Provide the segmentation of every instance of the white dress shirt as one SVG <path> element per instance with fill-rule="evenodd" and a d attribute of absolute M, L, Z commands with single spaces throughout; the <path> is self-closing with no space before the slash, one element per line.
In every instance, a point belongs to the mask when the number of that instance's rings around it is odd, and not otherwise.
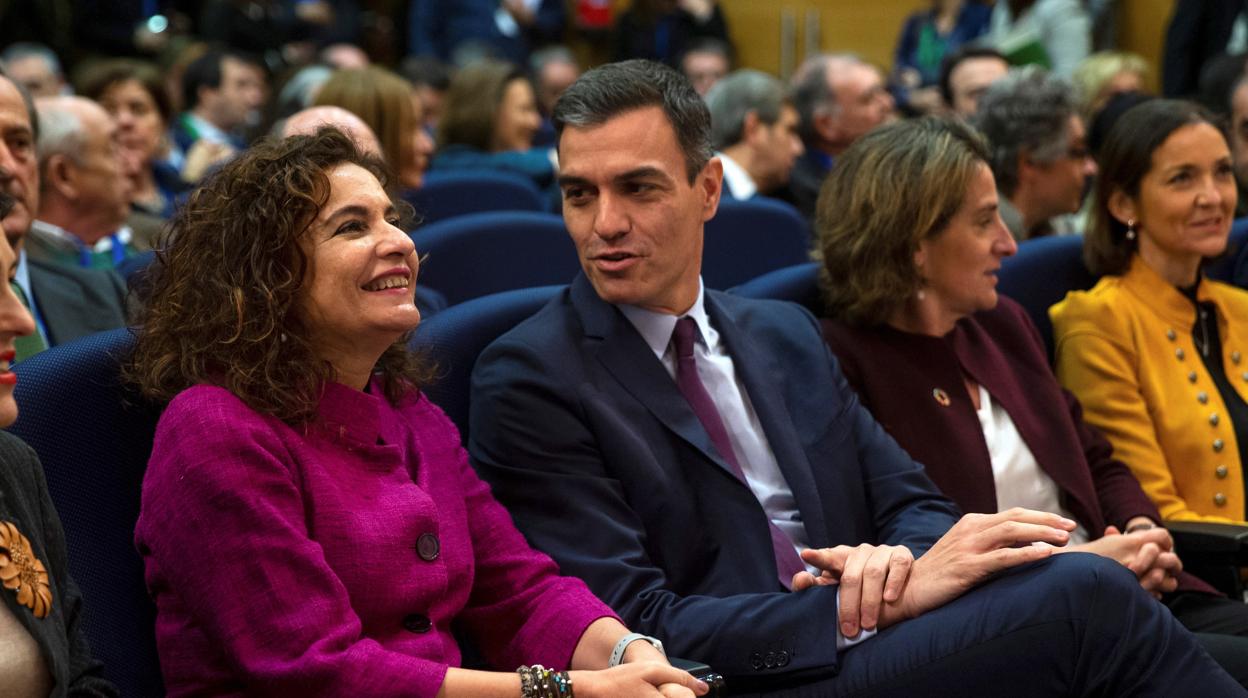
<path fill-rule="evenodd" d="M 747 200 L 757 195 L 758 191 L 757 184 L 745 169 L 729 156 L 722 152 L 718 152 L 717 155 L 721 161 L 723 169 L 723 180 L 732 198 L 736 200 Z"/>
<path fill-rule="evenodd" d="M 1016 506 L 1041 511 L 1054 512 L 1072 520 L 1076 518 L 1060 504 L 1060 490 L 1051 477 L 1041 469 L 1033 454 L 1021 436 L 1011 418 L 1001 405 L 992 401 L 988 391 L 980 384 L 979 389 L 980 404 L 977 413 L 989 452 L 992 465 L 998 510 L 1005 510 Z M 1068 545 L 1078 545 L 1088 541 L 1087 531 L 1080 525 L 1071 533 Z"/>
<path fill-rule="evenodd" d="M 729 437 L 735 457 L 745 476 L 747 485 L 763 507 L 767 516 L 790 540 L 798 552 L 810 547 L 794 496 L 780 469 L 755 410 L 718 333 L 711 325 L 704 306 L 704 288 L 699 280 L 699 292 L 694 305 L 681 316 L 658 313 L 635 306 L 621 305 L 617 306 L 639 333 L 675 381 L 678 357 L 671 339 L 677 322 L 681 317 L 690 317 L 696 322 L 699 337 L 695 338 L 694 354 L 698 375 L 720 414 Z M 876 631 L 863 631 L 854 638 L 846 638 L 838 632 L 837 648 L 843 649 L 870 638 Z M 817 568 L 807 565 L 807 570 L 817 576 L 821 573 Z"/>

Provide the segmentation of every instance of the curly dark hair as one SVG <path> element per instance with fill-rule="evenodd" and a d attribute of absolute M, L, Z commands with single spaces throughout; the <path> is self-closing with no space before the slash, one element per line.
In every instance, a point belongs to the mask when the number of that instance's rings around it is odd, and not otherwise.
<path fill-rule="evenodd" d="M 295 425 L 314 419 L 323 385 L 334 377 L 333 368 L 316 354 L 298 310 L 309 262 L 299 242 L 330 196 L 328 171 L 341 164 L 355 164 L 373 173 L 385 187 L 390 180 L 383 162 L 360 152 L 350 138 L 334 128 L 323 128 L 314 135 L 262 140 L 207 179 L 173 217 L 149 271 L 137 292 L 143 302 L 135 350 L 124 371 L 147 397 L 164 403 L 189 386 L 207 383 L 228 389 L 254 410 Z M 383 378 L 385 396 L 393 403 L 428 380 L 432 368 L 407 348 L 407 333 L 386 350 L 374 368 Z M 410 216 L 410 207 L 395 205 Z"/>

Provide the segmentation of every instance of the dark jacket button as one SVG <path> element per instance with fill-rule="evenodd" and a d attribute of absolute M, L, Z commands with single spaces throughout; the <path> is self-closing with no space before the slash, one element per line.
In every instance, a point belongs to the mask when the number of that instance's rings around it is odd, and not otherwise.
<path fill-rule="evenodd" d="M 764 662 L 764 666 L 769 669 L 773 669 L 776 668 L 777 664 L 776 654 L 773 652 L 769 652 L 765 655 Z"/>
<path fill-rule="evenodd" d="M 758 652 L 754 652 L 750 654 L 750 665 L 756 670 L 762 670 L 764 667 L 763 656 Z"/>
<path fill-rule="evenodd" d="M 776 653 L 776 663 L 777 667 L 785 667 L 790 663 L 791 657 L 788 651 L 781 650 Z"/>
<path fill-rule="evenodd" d="M 423 533 L 418 539 L 416 546 L 417 553 L 422 560 L 427 561 L 433 561 L 439 556 L 440 548 L 440 544 L 438 539 L 434 534 L 428 533 Z"/>
<path fill-rule="evenodd" d="M 420 614 L 409 614 L 403 618 L 402 624 L 405 629 L 413 633 L 425 633 L 432 629 L 432 622 L 427 616 Z"/>

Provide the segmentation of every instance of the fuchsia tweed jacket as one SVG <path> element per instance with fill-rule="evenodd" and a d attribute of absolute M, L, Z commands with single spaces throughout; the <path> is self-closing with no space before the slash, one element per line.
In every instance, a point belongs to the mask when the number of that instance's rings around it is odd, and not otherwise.
<path fill-rule="evenodd" d="M 147 585 L 158 607 L 157 642 L 169 695 L 434 696 L 461 654 L 451 631 L 452 621 L 466 630 L 494 666 L 508 670 L 532 662 L 565 669 L 584 629 L 596 619 L 615 615 L 578 580 L 558 576 L 554 562 L 531 549 L 469 465 L 452 422 L 425 398 L 414 395 L 395 408 L 383 399 L 378 385 L 370 394 L 331 383 L 322 397 L 319 422 L 296 428 L 253 411 L 223 388 L 196 385 L 177 396 L 162 415 L 144 484 L 135 540 L 145 561 Z"/>

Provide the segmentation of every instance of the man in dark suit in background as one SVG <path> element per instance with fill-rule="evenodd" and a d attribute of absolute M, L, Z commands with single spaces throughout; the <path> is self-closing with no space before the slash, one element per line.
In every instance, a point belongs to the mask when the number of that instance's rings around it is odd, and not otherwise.
<path fill-rule="evenodd" d="M 37 118 L 31 101 L 12 80 L 0 73 L 0 190 L 15 199 L 13 210 L 3 220 L 4 234 L 19 257 L 16 279 L 10 280 L 15 292 L 31 310 L 36 321 L 37 333 L 17 339 L 17 358 L 21 360 L 45 348 L 100 331 L 125 325 L 125 286 L 113 271 L 71 268 L 27 259 L 22 243 L 39 208 L 38 162 L 35 151 Z"/>
<path fill-rule="evenodd" d="M 591 70 L 567 91 L 556 107 L 565 220 L 585 270 L 565 293 L 484 351 L 474 371 L 469 448 L 475 464 L 532 542 L 556 558 L 563 573 L 581 577 L 633 627 L 661 637 L 670 653 L 705 661 L 728 677 L 730 687 L 796 695 L 1093 695 L 1246 695 L 1120 564 L 1081 554 L 1052 555 L 1052 548 L 1029 543 L 1063 544 L 1074 524 L 1058 516 L 1022 510 L 963 518 L 859 404 L 824 345 L 813 317 L 796 305 L 744 299 L 703 289 L 700 278 L 703 223 L 716 212 L 721 190 L 721 164 L 711 155 L 708 110 L 682 76 L 653 62 L 629 61 Z"/>

